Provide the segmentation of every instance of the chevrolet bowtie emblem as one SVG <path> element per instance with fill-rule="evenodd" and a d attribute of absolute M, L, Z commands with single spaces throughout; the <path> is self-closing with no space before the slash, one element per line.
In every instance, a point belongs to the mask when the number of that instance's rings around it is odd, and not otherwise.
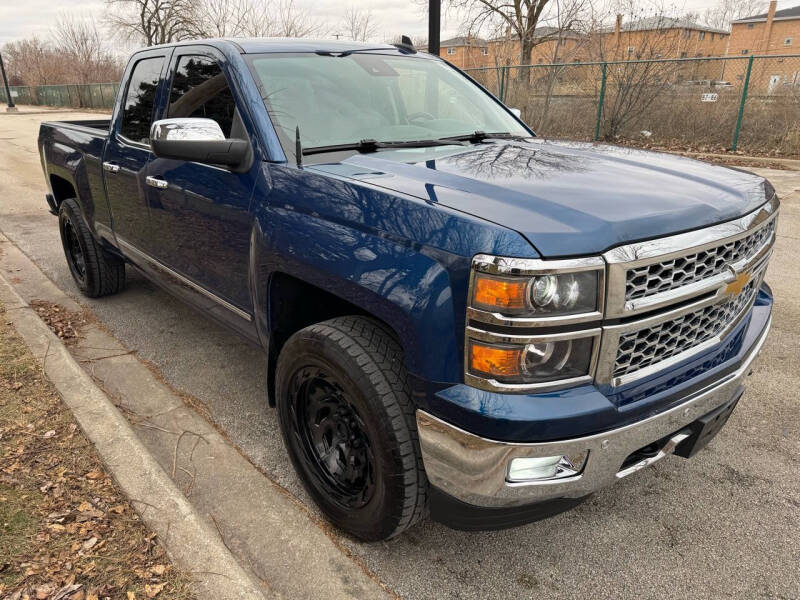
<path fill-rule="evenodd" d="M 745 287 L 749 282 L 751 278 L 751 274 L 748 272 L 743 272 L 737 276 L 735 280 L 728 284 L 725 290 L 725 293 L 731 295 L 736 295 L 740 294 Z"/>

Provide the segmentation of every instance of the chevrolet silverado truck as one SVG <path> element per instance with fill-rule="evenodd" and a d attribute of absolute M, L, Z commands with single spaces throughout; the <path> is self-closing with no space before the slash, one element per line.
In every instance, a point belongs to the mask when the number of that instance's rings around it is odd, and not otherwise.
<path fill-rule="evenodd" d="M 333 524 L 365 541 L 395 536 L 427 515 L 456 529 L 488 529 L 519 525 L 569 509 L 591 494 L 668 456 L 692 457 L 720 430 L 733 410 L 769 329 L 773 297 L 763 279 L 775 239 L 779 202 L 773 187 L 759 175 L 670 155 L 598 144 L 555 142 L 539 138 L 508 108 L 452 64 L 415 50 L 408 40 L 396 45 L 290 40 L 241 39 L 196 41 L 147 48 L 132 54 L 110 120 L 42 123 L 38 146 L 69 269 L 82 293 L 95 298 L 123 290 L 127 264 L 264 350 L 269 404 L 276 407 L 286 450 L 310 495 Z"/>

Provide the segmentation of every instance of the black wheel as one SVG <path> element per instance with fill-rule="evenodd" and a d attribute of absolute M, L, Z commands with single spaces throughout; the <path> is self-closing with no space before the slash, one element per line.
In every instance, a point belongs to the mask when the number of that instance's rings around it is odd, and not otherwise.
<path fill-rule="evenodd" d="M 427 510 L 427 484 L 419 448 L 415 419 L 402 352 L 398 344 L 380 324 L 368 318 L 351 316 L 338 318 L 307 327 L 293 335 L 281 350 L 276 371 L 276 391 L 282 435 L 291 459 L 305 487 L 328 518 L 341 529 L 363 540 L 377 541 L 399 534 L 421 518 Z"/>
<path fill-rule="evenodd" d="M 90 297 L 99 297 L 116 293 L 125 287 L 125 264 L 120 258 L 106 251 L 99 246 L 90 232 L 85 222 L 75 199 L 65 199 L 59 207 L 59 228 L 66 259 L 72 275 L 82 293 Z"/>

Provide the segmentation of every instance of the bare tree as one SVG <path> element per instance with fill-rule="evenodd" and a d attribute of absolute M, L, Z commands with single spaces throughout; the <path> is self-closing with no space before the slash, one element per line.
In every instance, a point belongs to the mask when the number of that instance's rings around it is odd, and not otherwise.
<path fill-rule="evenodd" d="M 249 0 L 205 0 L 199 13 L 196 28 L 204 37 L 248 36 L 257 35 L 262 32 L 260 26 L 263 18 L 254 3 Z M 258 33 L 252 32 L 258 29 Z"/>
<path fill-rule="evenodd" d="M 294 37 L 296 38 L 307 37 L 314 35 L 325 35 L 327 30 L 322 23 L 315 18 L 307 11 L 296 6 L 293 0 L 279 0 L 277 7 L 277 28 L 275 34 L 281 37 Z"/>
<path fill-rule="evenodd" d="M 644 14 L 636 0 L 628 0 L 631 30 L 647 27 L 646 35 L 636 36 L 635 54 L 629 54 L 632 47 L 622 31 L 619 38 L 605 30 L 592 37 L 593 42 L 589 49 L 592 60 L 600 62 L 617 61 L 607 67 L 607 79 L 601 133 L 604 140 L 615 140 L 624 128 L 646 113 L 657 99 L 681 77 L 684 69 L 690 68 L 679 62 L 652 60 L 667 56 L 673 56 L 678 52 L 681 36 L 676 36 L 674 26 L 676 19 L 664 16 L 661 8 L 650 15 Z"/>
<path fill-rule="evenodd" d="M 561 33 L 566 30 L 576 29 L 583 18 L 585 9 L 590 5 L 590 0 L 449 0 L 450 6 L 465 12 L 467 29 L 471 32 L 478 32 L 488 27 L 503 28 L 519 43 L 521 65 L 530 65 L 532 52 L 535 46 L 544 42 L 558 38 Z M 537 30 L 543 25 L 549 25 L 548 32 L 537 35 Z M 529 75 L 529 69 L 520 69 L 521 76 L 527 79 Z"/>
<path fill-rule="evenodd" d="M 720 29 L 730 29 L 731 25 L 731 21 L 766 12 L 768 6 L 768 2 L 755 0 L 719 0 L 718 5 L 705 11 L 704 18 L 705 23 L 712 27 Z"/>
<path fill-rule="evenodd" d="M 128 41 L 143 41 L 147 46 L 178 41 L 199 35 L 198 26 L 197 9 L 192 0 L 105 0 L 111 11 L 108 17 L 108 23 Z"/>
<path fill-rule="evenodd" d="M 68 58 L 77 76 L 77 83 L 83 84 L 100 81 L 100 72 L 112 60 L 105 48 L 101 35 L 93 18 L 63 15 L 58 17 L 51 36 L 57 49 L 63 55 Z"/>
<path fill-rule="evenodd" d="M 365 11 L 351 6 L 346 9 L 342 21 L 341 27 L 345 32 L 345 36 L 355 41 L 366 41 L 376 36 L 379 27 L 370 10 Z"/>
<path fill-rule="evenodd" d="M 11 85 L 46 85 L 56 83 L 62 73 L 64 61 L 57 55 L 51 43 L 34 36 L 28 39 L 19 40 L 5 44 L 1 50 L 6 63 L 6 68 Z"/>

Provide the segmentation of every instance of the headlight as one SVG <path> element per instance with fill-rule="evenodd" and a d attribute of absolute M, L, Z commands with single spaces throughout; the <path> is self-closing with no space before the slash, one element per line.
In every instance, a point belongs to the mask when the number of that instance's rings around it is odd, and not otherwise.
<path fill-rule="evenodd" d="M 506 391 L 546 391 L 591 382 L 600 335 L 599 327 L 603 312 L 605 265 L 602 257 L 552 261 L 495 257 L 480 255 L 474 258 L 467 315 L 468 323 L 466 340 L 465 381 L 471 385 L 484 389 Z M 596 322 L 581 328 L 578 323 Z M 480 323 L 491 325 L 485 329 Z"/>
<path fill-rule="evenodd" d="M 524 261 L 511 259 L 498 259 L 488 264 L 476 259 L 476 269 L 472 280 L 470 304 L 473 309 L 518 319 L 531 318 L 539 320 L 575 315 L 587 315 L 587 319 L 596 318 L 602 309 L 602 297 L 604 265 L 601 259 L 582 259 L 578 261 L 527 261 L 543 265 L 539 268 L 534 264 L 526 268 L 516 268 L 512 266 L 505 270 L 499 261 L 510 261 L 511 266 Z M 513 275 L 505 275 L 506 270 L 512 271 Z M 563 270 L 558 265 L 567 265 Z"/>
<path fill-rule="evenodd" d="M 493 343 L 498 336 L 470 328 L 468 332 L 468 373 L 480 377 L 503 384 L 541 384 L 565 380 L 587 377 L 591 371 L 595 345 L 599 335 L 599 330 L 581 332 L 582 337 L 567 337 L 572 334 L 560 334 L 553 336 L 513 336 L 503 337 L 501 341 L 510 343 Z M 490 342 L 479 338 L 490 338 Z"/>

